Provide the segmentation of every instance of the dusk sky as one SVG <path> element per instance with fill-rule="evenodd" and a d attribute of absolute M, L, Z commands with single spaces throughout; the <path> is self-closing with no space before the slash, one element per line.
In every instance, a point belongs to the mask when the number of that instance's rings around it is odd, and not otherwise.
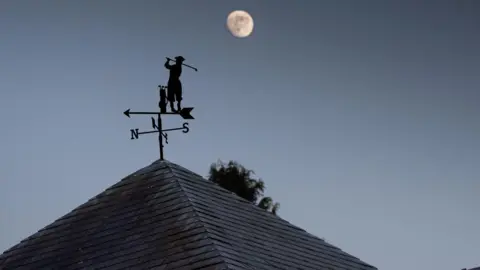
<path fill-rule="evenodd" d="M 150 130 L 152 125 L 148 116 L 125 117 L 122 112 L 129 108 L 138 111 L 158 110 L 158 85 L 167 83 L 168 73 L 163 66 L 166 57 L 182 56 L 200 71 L 183 69 L 184 106 L 195 107 L 189 133 L 170 132 L 164 158 L 207 177 L 209 165 L 218 160 L 236 160 L 252 170 L 267 183 L 266 195 L 281 203 L 279 216 L 382 270 L 424 269 L 429 270 L 459 270 L 480 265 L 480 62 L 480 1 L 313 1 L 260 0 L 250 1 L 207 0 L 144 1 L 108 0 L 57 1 L 1 0 L 0 5 L 0 124 L 0 252 L 16 244 L 125 177 L 159 158 L 157 135 L 144 135 L 138 140 L 130 140 L 130 129 Z M 235 9 L 246 10 L 253 16 L 255 27 L 252 36 L 242 39 L 233 37 L 225 27 L 227 15 Z M 164 128 L 182 127 L 183 119 L 175 116 L 165 116 Z"/>

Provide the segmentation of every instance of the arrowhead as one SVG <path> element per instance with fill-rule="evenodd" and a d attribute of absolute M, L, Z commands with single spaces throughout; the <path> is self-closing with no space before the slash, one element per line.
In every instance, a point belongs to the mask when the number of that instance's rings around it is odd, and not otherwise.
<path fill-rule="evenodd" d="M 182 108 L 180 112 L 179 111 L 180 116 L 184 119 L 194 119 L 194 117 L 189 113 L 195 108 L 191 107 L 185 107 L 187 108 Z"/>
<path fill-rule="evenodd" d="M 124 116 L 125 115 L 130 118 L 130 109 L 128 109 L 124 112 Z"/>

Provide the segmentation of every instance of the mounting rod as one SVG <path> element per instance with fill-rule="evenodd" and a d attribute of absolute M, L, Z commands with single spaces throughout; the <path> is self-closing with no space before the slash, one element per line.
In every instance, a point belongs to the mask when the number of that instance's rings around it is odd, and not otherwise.
<path fill-rule="evenodd" d="M 164 160 L 163 146 L 163 142 L 162 125 L 161 115 L 159 112 L 158 116 L 158 120 L 159 140 L 159 146 L 160 156 L 160 160 Z M 165 97 L 165 88 L 161 86 L 159 86 L 159 91 L 160 99 L 159 103 L 160 111 L 161 113 L 163 111 L 163 107 L 166 106 L 164 99 Z"/>

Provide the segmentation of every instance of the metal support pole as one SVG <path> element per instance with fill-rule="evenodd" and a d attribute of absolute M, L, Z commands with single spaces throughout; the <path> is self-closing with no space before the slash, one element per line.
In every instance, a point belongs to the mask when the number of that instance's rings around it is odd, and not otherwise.
<path fill-rule="evenodd" d="M 159 112 L 158 116 L 158 120 L 159 140 L 159 144 L 160 156 L 160 160 L 164 160 L 163 146 L 163 142 L 162 123 L 161 115 Z M 159 87 L 160 100 L 159 102 L 160 112 L 163 112 L 163 114 L 166 110 L 166 106 L 165 99 L 166 95 L 164 87 L 160 86 Z"/>

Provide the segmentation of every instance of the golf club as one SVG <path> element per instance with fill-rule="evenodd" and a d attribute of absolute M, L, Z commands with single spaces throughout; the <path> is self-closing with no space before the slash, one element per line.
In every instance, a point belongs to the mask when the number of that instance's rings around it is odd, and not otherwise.
<path fill-rule="evenodd" d="M 196 71 L 197 73 L 198 71 L 198 69 L 189 65 L 182 63 L 182 65 L 190 68 Z M 171 61 L 176 62 L 176 60 L 168 57 L 166 57 L 166 59 Z"/>

